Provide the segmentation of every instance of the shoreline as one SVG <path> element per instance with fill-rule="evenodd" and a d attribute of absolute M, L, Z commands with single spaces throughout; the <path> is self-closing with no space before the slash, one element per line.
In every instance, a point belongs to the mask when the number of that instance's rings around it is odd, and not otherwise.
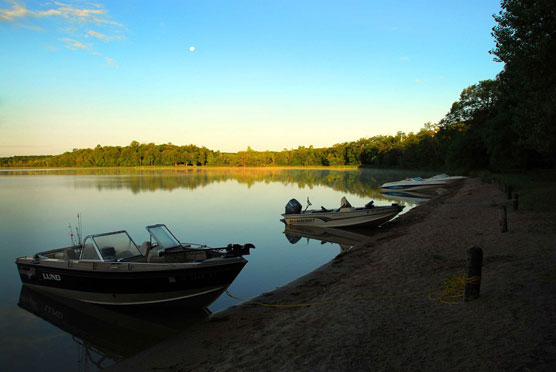
<path fill-rule="evenodd" d="M 445 194 L 415 208 L 389 223 L 376 234 L 307 275 L 251 300 L 271 304 L 314 303 L 332 301 L 326 304 L 291 308 L 264 307 L 245 302 L 213 314 L 207 320 L 188 329 L 180 335 L 113 366 L 111 370 L 131 371 L 294 370 L 327 370 L 342 371 L 365 370 L 484 370 L 547 371 L 556 369 L 556 298 L 553 284 L 556 277 L 556 255 L 553 250 L 556 239 L 555 211 L 544 213 L 508 210 L 508 233 L 499 232 L 497 203 L 506 203 L 504 196 L 494 185 L 481 183 L 478 179 L 467 179 Z M 478 245 L 484 252 L 481 298 L 470 302 L 451 305 L 434 300 L 445 280 L 453 275 L 464 273 L 466 268 L 466 249 Z M 432 290 L 433 301 L 423 291 Z"/>
<path fill-rule="evenodd" d="M 0 167 L 0 170 L 73 170 L 77 169 L 82 170 L 123 169 L 144 170 L 191 170 L 214 169 L 320 169 L 343 170 L 372 169 L 383 169 L 381 168 L 368 168 L 355 165 L 335 166 L 278 166 L 274 165 L 270 166 L 237 166 L 213 165 L 191 166 L 153 165 L 155 166 L 127 166 L 85 167 Z M 386 170 L 390 170 L 392 168 L 383 168 Z M 403 171 L 406 169 L 401 169 L 399 170 Z"/>

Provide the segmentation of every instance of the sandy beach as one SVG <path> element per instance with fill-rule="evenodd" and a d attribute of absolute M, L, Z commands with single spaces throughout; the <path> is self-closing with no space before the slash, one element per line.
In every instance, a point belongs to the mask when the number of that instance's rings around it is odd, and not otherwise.
<path fill-rule="evenodd" d="M 479 179 L 467 179 L 445 194 L 413 209 L 380 229 L 377 234 L 304 277 L 251 300 L 268 304 L 297 304 L 327 302 L 304 307 L 271 307 L 242 303 L 215 314 L 183 333 L 112 367 L 119 371 L 472 371 L 555 371 L 556 365 L 556 213 L 534 213 L 522 210 L 514 211 L 508 203 L 508 232 L 502 233 L 499 224 L 499 204 L 506 203 L 505 196 L 495 185 L 482 183 Z M 473 246 L 481 247 L 484 253 L 481 297 L 471 302 L 455 299 L 456 304 L 446 304 L 436 299 L 442 292 L 447 278 L 466 273 L 467 249 Z"/>

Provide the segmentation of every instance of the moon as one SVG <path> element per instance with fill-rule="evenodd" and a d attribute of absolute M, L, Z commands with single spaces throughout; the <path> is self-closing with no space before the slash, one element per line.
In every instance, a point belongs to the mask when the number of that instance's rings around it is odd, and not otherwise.
<path fill-rule="evenodd" d="M 194 52 L 195 51 L 195 47 L 194 46 L 190 46 L 189 49 L 190 52 Z"/>

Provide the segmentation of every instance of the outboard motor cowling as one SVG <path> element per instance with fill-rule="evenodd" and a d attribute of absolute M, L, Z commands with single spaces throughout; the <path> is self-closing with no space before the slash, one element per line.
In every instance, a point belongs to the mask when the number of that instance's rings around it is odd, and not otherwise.
<path fill-rule="evenodd" d="M 295 199 L 291 199 L 287 204 L 285 207 L 285 214 L 300 214 L 302 209 L 302 205 Z"/>

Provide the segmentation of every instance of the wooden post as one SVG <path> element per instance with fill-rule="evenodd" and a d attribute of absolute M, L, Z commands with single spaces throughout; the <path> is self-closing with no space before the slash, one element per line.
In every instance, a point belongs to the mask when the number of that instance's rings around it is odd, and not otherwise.
<path fill-rule="evenodd" d="M 479 297 L 480 293 L 481 278 L 482 272 L 483 250 L 479 247 L 470 247 L 467 252 L 468 255 L 467 260 L 468 264 L 467 271 L 467 280 L 465 285 L 464 294 L 464 301 L 467 302 L 475 299 Z"/>
<path fill-rule="evenodd" d="M 511 200 L 512 198 L 512 186 L 510 185 L 508 185 L 507 190 L 507 200 Z"/>
<path fill-rule="evenodd" d="M 506 232 L 508 231 L 507 220 L 507 213 L 506 206 L 502 206 L 499 211 L 499 213 L 501 232 Z"/>
<path fill-rule="evenodd" d="M 518 209 L 518 203 L 519 197 L 518 193 L 516 193 L 514 194 L 513 203 L 513 207 L 514 211 L 517 211 Z"/>

